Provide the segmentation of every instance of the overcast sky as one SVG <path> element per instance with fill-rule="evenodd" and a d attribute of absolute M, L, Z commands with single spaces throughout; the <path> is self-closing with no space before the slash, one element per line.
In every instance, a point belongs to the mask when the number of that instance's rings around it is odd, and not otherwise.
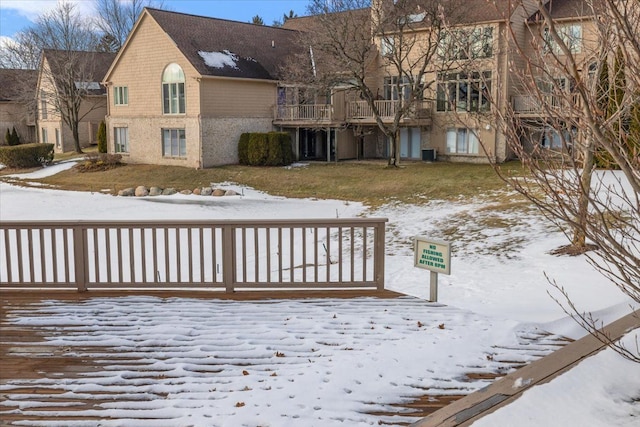
<path fill-rule="evenodd" d="M 164 0 L 164 8 L 170 10 L 198 15 L 248 22 L 256 15 L 261 16 L 266 25 L 271 25 L 276 20 L 282 20 L 283 15 L 292 10 L 299 16 L 305 15 L 308 0 Z M 42 13 L 54 8 L 58 0 L 0 0 L 0 36 L 11 37 L 17 32 L 25 28 Z M 77 4 L 79 9 L 88 16 L 93 13 L 93 0 L 66 0 Z"/>

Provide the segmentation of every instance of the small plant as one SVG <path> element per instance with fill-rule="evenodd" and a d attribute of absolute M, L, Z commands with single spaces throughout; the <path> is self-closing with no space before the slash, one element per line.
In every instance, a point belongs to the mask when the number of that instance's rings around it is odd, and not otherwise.
<path fill-rule="evenodd" d="M 122 165 L 122 156 L 119 154 L 110 154 L 101 153 L 97 154 L 91 154 L 86 156 L 84 161 L 78 164 L 76 167 L 80 172 L 91 172 L 104 171 L 112 169 Z"/>
<path fill-rule="evenodd" d="M 107 153 L 107 144 L 106 125 L 104 121 L 101 121 L 101 122 L 98 129 L 96 137 L 97 140 L 98 150 L 99 153 Z"/>

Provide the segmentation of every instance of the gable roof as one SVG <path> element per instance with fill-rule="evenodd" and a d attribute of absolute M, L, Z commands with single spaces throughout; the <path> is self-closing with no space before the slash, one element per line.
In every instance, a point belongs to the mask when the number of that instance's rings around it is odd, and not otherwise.
<path fill-rule="evenodd" d="M 277 80 L 279 72 L 279 66 L 288 55 L 299 50 L 296 31 L 280 28 L 167 11 L 150 8 L 144 10 L 159 24 L 162 29 L 173 41 L 177 47 L 199 73 L 204 76 L 212 76 L 256 79 Z"/>
<path fill-rule="evenodd" d="M 82 80 L 75 83 L 83 86 L 90 95 L 104 95 L 107 89 L 102 85 L 94 85 L 100 83 L 107 72 L 116 56 L 116 53 L 104 52 L 70 51 L 62 50 L 45 49 L 43 52 L 43 57 L 48 63 L 52 77 L 56 77 L 64 74 L 64 67 L 71 63 L 76 69 L 73 71 L 74 77 Z"/>
<path fill-rule="evenodd" d="M 14 101 L 27 99 L 35 95 L 35 91 L 38 73 L 38 70 L 22 69 L 6 69 L 0 68 L 0 101 Z M 26 94 L 25 91 L 31 92 Z"/>
<path fill-rule="evenodd" d="M 558 20 L 573 18 L 580 18 L 593 16 L 593 12 L 587 0 L 549 0 L 545 5 L 545 9 L 549 11 L 551 18 Z M 536 22 L 542 19 L 539 12 L 535 12 L 529 19 L 529 22 Z"/>

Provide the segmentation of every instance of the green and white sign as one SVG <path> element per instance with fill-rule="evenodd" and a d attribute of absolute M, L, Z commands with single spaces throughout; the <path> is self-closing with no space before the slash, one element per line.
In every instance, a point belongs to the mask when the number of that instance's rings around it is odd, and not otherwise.
<path fill-rule="evenodd" d="M 415 237 L 414 242 L 414 263 L 415 267 L 426 269 L 437 273 L 450 274 L 451 262 L 451 243 L 442 241 L 429 239 L 421 237 Z"/>

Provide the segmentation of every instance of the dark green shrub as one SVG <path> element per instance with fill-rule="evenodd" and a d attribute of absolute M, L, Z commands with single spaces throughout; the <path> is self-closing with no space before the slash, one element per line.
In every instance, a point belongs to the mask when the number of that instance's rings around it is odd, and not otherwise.
<path fill-rule="evenodd" d="M 7 128 L 5 135 L 5 144 L 8 145 L 12 145 L 11 142 L 11 133 L 9 129 Z"/>
<path fill-rule="evenodd" d="M 267 139 L 267 134 L 263 133 L 251 133 L 249 138 L 248 151 L 248 157 L 249 165 L 258 166 L 265 165 L 266 160 L 268 152 Z"/>
<path fill-rule="evenodd" d="M 267 133 L 254 133 L 246 134 L 247 144 L 247 163 L 242 163 L 256 166 L 281 166 L 290 164 L 293 160 L 293 154 L 290 136 L 288 133 L 280 132 L 271 132 Z"/>
<path fill-rule="evenodd" d="M 0 147 L 0 163 L 10 168 L 28 168 L 50 164 L 54 157 L 54 144 L 33 143 L 13 146 Z"/>
<path fill-rule="evenodd" d="M 101 121 L 101 122 L 98 129 L 96 137 L 97 140 L 98 150 L 99 153 L 107 153 L 107 142 L 106 125 L 104 121 Z"/>
<path fill-rule="evenodd" d="M 10 140 L 9 145 L 19 145 L 20 143 L 20 138 L 17 133 L 15 127 L 13 127 Z"/>
<path fill-rule="evenodd" d="M 240 137 L 238 145 L 238 156 L 239 164 L 244 165 L 249 165 L 248 154 L 248 149 L 249 145 L 250 133 L 243 133 Z"/>

